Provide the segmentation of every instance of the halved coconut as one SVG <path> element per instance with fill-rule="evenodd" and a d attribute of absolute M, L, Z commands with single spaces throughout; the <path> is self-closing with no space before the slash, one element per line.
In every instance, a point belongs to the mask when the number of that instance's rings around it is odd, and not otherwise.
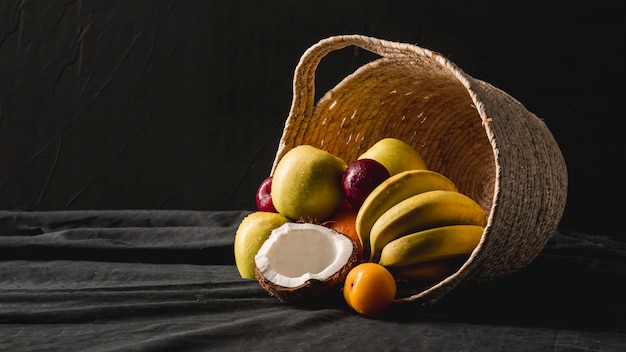
<path fill-rule="evenodd" d="M 358 262 L 358 249 L 354 241 L 347 236 L 321 225 L 309 223 L 287 223 L 271 231 L 271 235 L 263 244 L 255 256 L 256 267 L 255 275 L 262 287 L 282 302 L 289 302 L 309 300 L 341 288 L 348 273 Z"/>

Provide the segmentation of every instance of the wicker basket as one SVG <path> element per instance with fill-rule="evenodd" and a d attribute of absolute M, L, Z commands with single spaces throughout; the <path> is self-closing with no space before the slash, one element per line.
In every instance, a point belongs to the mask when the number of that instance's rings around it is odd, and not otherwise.
<path fill-rule="evenodd" d="M 567 169 L 559 147 L 546 125 L 519 102 L 504 92 L 487 83 L 469 76 L 440 54 L 414 45 L 387 41 L 358 35 L 327 37 L 311 47 L 303 55 L 295 70 L 292 104 L 274 162 L 274 166 L 287 151 L 297 145 L 310 144 L 330 152 L 349 162 L 354 160 L 375 142 L 385 137 L 395 137 L 406 141 L 420 152 L 429 169 L 440 172 L 454 181 L 461 191 L 476 200 L 488 215 L 488 221 L 481 242 L 459 271 L 426 290 L 413 292 L 399 298 L 397 302 L 415 302 L 429 306 L 460 284 L 485 282 L 517 271 L 535 259 L 551 236 L 563 214 L 567 193 Z M 322 97 L 316 105 L 314 101 L 315 73 L 320 60 L 330 52 L 354 45 L 381 57 L 359 68 Z"/>

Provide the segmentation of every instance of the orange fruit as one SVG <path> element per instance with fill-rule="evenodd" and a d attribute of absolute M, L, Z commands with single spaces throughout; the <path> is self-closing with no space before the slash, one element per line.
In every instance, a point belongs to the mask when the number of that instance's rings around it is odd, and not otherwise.
<path fill-rule="evenodd" d="M 394 301 L 397 290 L 397 286 L 394 278 L 390 272 L 384 267 L 376 263 L 369 262 L 359 264 L 350 271 L 347 276 L 344 284 L 343 293 L 345 301 L 352 309 L 361 314 L 367 316 L 373 316 L 385 312 Z"/>
<path fill-rule="evenodd" d="M 349 237 L 356 243 L 358 250 L 358 254 L 359 262 L 362 258 L 363 254 L 363 247 L 356 230 L 356 223 L 357 211 L 349 206 L 344 206 L 328 220 L 321 224 L 327 227 L 343 234 Z"/>

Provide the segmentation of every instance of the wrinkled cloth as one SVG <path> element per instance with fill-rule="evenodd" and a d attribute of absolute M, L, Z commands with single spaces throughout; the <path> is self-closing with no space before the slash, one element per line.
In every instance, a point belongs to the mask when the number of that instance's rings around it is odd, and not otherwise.
<path fill-rule="evenodd" d="M 336 351 L 350 350 L 369 351 L 625 351 L 626 347 L 626 243 L 625 239 L 558 229 L 536 260 L 522 270 L 505 278 L 475 286 L 464 285 L 454 290 L 433 306 L 425 308 L 403 303 L 378 318 L 363 317 L 353 312 L 338 298 L 311 305 L 284 304 L 272 297 L 254 280 L 241 279 L 234 264 L 233 245 L 236 228 L 249 211 L 183 211 L 121 210 L 101 211 L 0 212 L 0 351 Z"/>

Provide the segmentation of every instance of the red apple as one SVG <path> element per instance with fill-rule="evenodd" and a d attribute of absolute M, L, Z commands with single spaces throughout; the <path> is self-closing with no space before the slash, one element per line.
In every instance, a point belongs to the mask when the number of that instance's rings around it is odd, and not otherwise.
<path fill-rule="evenodd" d="M 270 176 L 263 180 L 258 189 L 256 193 L 256 205 L 258 210 L 266 212 L 272 212 L 276 213 L 277 211 L 274 206 L 271 196 L 271 191 L 272 177 Z"/>
<path fill-rule="evenodd" d="M 376 187 L 390 176 L 389 172 L 382 164 L 375 160 L 366 158 L 357 160 L 349 164 L 342 176 L 342 185 L 347 199 L 353 208 L 359 209 L 367 197 L 372 191 Z"/>

